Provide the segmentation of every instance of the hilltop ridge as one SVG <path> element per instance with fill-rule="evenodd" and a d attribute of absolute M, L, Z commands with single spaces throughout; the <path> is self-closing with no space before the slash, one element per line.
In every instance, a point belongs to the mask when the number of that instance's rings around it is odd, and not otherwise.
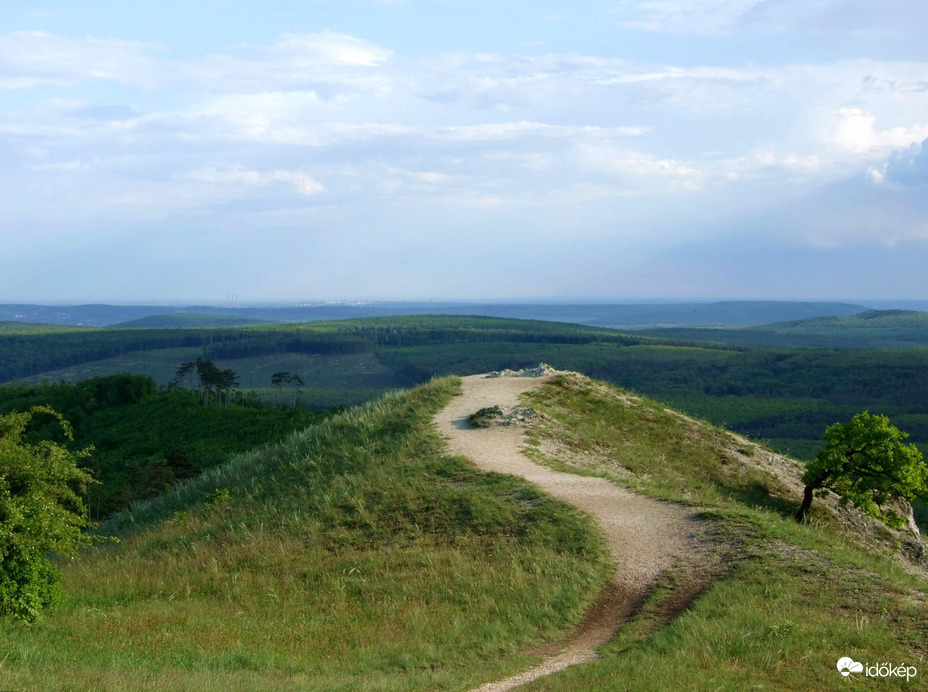
<path fill-rule="evenodd" d="M 519 478 L 481 470 L 446 446 L 431 421 L 462 389 L 461 379 L 448 376 L 341 413 L 275 444 L 256 449 L 113 518 L 102 529 L 121 538 L 64 565 L 66 601 L 32 629 L 0 620 L 0 644 L 9 654 L 0 670 L 0 685 L 11 688 L 132 689 L 469 689 L 519 673 L 540 663 L 580 626 L 610 576 L 612 563 L 603 537 L 586 515 Z M 798 500 L 789 482 L 799 467 L 750 441 L 576 373 L 557 373 L 518 401 L 531 412 L 524 449 L 535 462 L 574 474 L 597 476 L 697 517 L 721 567 L 715 582 L 699 595 L 686 592 L 686 562 L 672 560 L 636 603 L 625 625 L 594 659 L 544 678 L 545 690 L 607 689 L 618 679 L 626 689 L 661 691 L 676 687 L 682 669 L 693 688 L 832 689 L 841 680 L 834 663 L 841 657 L 922 664 L 928 654 L 928 581 L 913 549 L 904 563 L 897 550 L 906 535 L 854 530 L 825 502 L 813 506 L 813 521 L 799 526 L 791 519 Z"/>

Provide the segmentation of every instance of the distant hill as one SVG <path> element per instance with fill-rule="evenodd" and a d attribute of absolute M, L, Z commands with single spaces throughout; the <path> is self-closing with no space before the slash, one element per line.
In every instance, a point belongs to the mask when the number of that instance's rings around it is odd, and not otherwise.
<path fill-rule="evenodd" d="M 77 326 L 9 321 L 0 321 L 0 336 L 21 335 L 43 335 L 68 332 L 74 333 L 91 329 Z"/>
<path fill-rule="evenodd" d="M 716 342 L 734 345 L 776 347 L 841 348 L 877 348 L 890 349 L 928 348 L 928 312 L 908 310 L 869 310 L 852 315 L 840 316 L 832 315 L 799 320 L 784 321 L 760 326 L 736 328 L 663 328 L 643 330 L 638 333 L 663 339 Z"/>
<path fill-rule="evenodd" d="M 146 306 L 80 305 L 74 306 L 0 305 L 0 320 L 61 325 L 152 327 L 161 326 L 222 326 L 260 322 L 301 322 L 381 317 L 435 315 L 479 316 L 562 322 L 621 329 L 667 326 L 745 326 L 829 316 L 847 316 L 866 311 L 865 306 L 838 302 L 750 301 L 633 304 L 629 303 L 522 303 L 424 302 L 381 302 L 335 303 L 237 308 L 210 306 Z M 238 323 L 142 322 L 137 320 L 191 314 L 234 316 L 244 321 Z"/>
<path fill-rule="evenodd" d="M 198 313 L 194 312 L 181 312 L 173 314 L 165 314 L 139 318 L 111 326 L 119 328 L 203 328 L 245 326 L 264 323 L 268 321 L 238 315 Z"/>
<path fill-rule="evenodd" d="M 148 316 L 161 314 L 171 310 L 163 306 L 120 306 L 100 304 L 55 306 L 24 304 L 0 304 L 0 321 L 6 321 L 39 324 L 87 326 L 99 327 L 111 325 Z"/>
<path fill-rule="evenodd" d="M 742 301 L 725 301 L 709 303 L 690 303 L 606 305 L 548 306 L 530 306 L 547 311 L 535 318 L 558 321 L 557 310 L 572 317 L 569 321 L 601 327 L 638 329 L 643 327 L 663 325 L 692 326 L 744 326 L 828 316 L 847 316 L 866 311 L 866 306 L 834 302 Z M 503 317 L 517 317 L 517 314 L 494 314 Z"/>

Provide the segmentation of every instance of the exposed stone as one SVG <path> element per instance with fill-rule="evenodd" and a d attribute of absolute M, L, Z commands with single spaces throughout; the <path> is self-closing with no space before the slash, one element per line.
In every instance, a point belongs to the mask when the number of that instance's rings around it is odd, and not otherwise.
<path fill-rule="evenodd" d="M 491 371 L 484 376 L 488 378 L 505 377 L 542 377 L 550 374 L 556 372 L 556 369 L 549 365 L 541 362 L 537 367 L 531 368 L 526 368 L 516 371 L 510 369 L 506 369 L 501 371 Z"/>

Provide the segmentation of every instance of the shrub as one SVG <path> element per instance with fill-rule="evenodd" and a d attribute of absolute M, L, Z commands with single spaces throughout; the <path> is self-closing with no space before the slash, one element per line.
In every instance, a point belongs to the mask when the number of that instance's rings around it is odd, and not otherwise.
<path fill-rule="evenodd" d="M 24 430 L 35 415 L 50 415 L 57 421 L 67 439 L 72 440 L 70 424 L 49 407 L 34 407 L 27 412 L 16 412 L 0 416 L 0 614 L 10 614 L 20 619 L 35 620 L 41 609 L 55 602 L 60 574 L 48 557 L 51 553 L 73 555 L 78 547 L 92 541 L 82 530 L 88 525 L 86 509 L 81 498 L 92 478 L 77 466 L 78 460 L 89 455 L 89 449 L 74 453 L 59 444 L 48 441 L 30 444 L 23 441 Z"/>

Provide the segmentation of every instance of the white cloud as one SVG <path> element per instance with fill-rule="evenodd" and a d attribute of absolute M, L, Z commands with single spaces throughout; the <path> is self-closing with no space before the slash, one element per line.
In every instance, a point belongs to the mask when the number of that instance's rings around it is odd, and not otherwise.
<path fill-rule="evenodd" d="M 487 54 L 403 55 L 344 33 L 287 33 L 262 45 L 241 45 L 203 57 L 168 59 L 150 44 L 15 33 L 0 49 L 8 91 L 0 108 L 0 183 L 5 189 L 2 229 L 66 226 L 94 234 L 103 227 L 116 236 L 178 226 L 203 234 L 231 228 L 245 239 L 273 234 L 312 255 L 322 231 L 350 236 L 353 248 L 403 235 L 400 254 L 412 258 L 426 246 L 444 273 L 454 273 L 448 239 L 471 228 L 513 244 L 535 244 L 538 257 L 572 254 L 580 268 L 595 255 L 607 278 L 611 260 L 629 248 L 704 241 L 730 218 L 769 222 L 769 235 L 793 233 L 795 242 L 832 247 L 875 242 L 922 242 L 927 214 L 916 198 L 925 177 L 921 154 L 909 148 L 928 137 L 928 75 L 925 62 L 853 59 L 764 65 L 739 59 L 704 65 L 567 53 L 536 55 Z M 755 2 L 637 3 L 638 16 L 663 17 L 664 28 L 699 20 L 688 13 L 711 6 L 718 12 L 700 31 L 726 31 L 761 11 Z M 580 287 L 565 265 L 560 279 Z M 380 260 L 368 252 L 369 267 Z"/>
<path fill-rule="evenodd" d="M 318 64 L 335 65 L 342 65 L 354 67 L 376 67 L 389 60 L 393 55 L 392 51 L 346 34 L 327 31 L 317 34 L 284 34 L 270 50 L 269 54 L 280 58 L 282 62 L 289 62 L 295 66 L 310 66 Z"/>
<path fill-rule="evenodd" d="M 222 167 L 208 166 L 183 174 L 181 178 L 199 182 L 218 185 L 264 186 L 277 182 L 282 182 L 290 184 L 296 188 L 299 193 L 309 196 L 324 193 L 326 188 L 311 176 L 299 171 L 278 170 L 267 172 L 262 172 L 251 170 L 240 164 Z"/>
<path fill-rule="evenodd" d="M 35 164 L 30 167 L 35 171 L 46 171 L 63 172 L 84 170 L 89 167 L 86 162 L 79 160 L 71 160 L 73 161 L 54 162 L 42 164 Z"/>
<path fill-rule="evenodd" d="M 23 89 L 43 84 L 59 86 L 72 86 L 82 81 L 93 80 L 112 81 L 137 87 L 152 87 L 163 74 L 159 62 L 149 56 L 150 47 L 139 42 L 94 38 L 72 39 L 37 31 L 21 31 L 0 36 L 0 64 L 3 68 L 0 78 L 0 89 Z"/>
<path fill-rule="evenodd" d="M 661 158 L 638 151 L 628 150 L 608 142 L 591 142 L 578 145 L 574 151 L 580 167 L 601 171 L 624 178 L 629 184 L 647 190 L 652 184 L 647 182 L 642 184 L 641 178 L 655 178 L 662 179 L 681 189 L 697 190 L 705 176 L 703 172 L 684 162 L 667 158 Z"/>
<path fill-rule="evenodd" d="M 836 114 L 830 139 L 839 149 L 852 155 L 869 156 L 885 156 L 889 150 L 905 148 L 928 137 L 928 124 L 920 124 L 909 126 L 898 126 L 878 131 L 876 116 L 856 108 L 842 108 Z"/>

